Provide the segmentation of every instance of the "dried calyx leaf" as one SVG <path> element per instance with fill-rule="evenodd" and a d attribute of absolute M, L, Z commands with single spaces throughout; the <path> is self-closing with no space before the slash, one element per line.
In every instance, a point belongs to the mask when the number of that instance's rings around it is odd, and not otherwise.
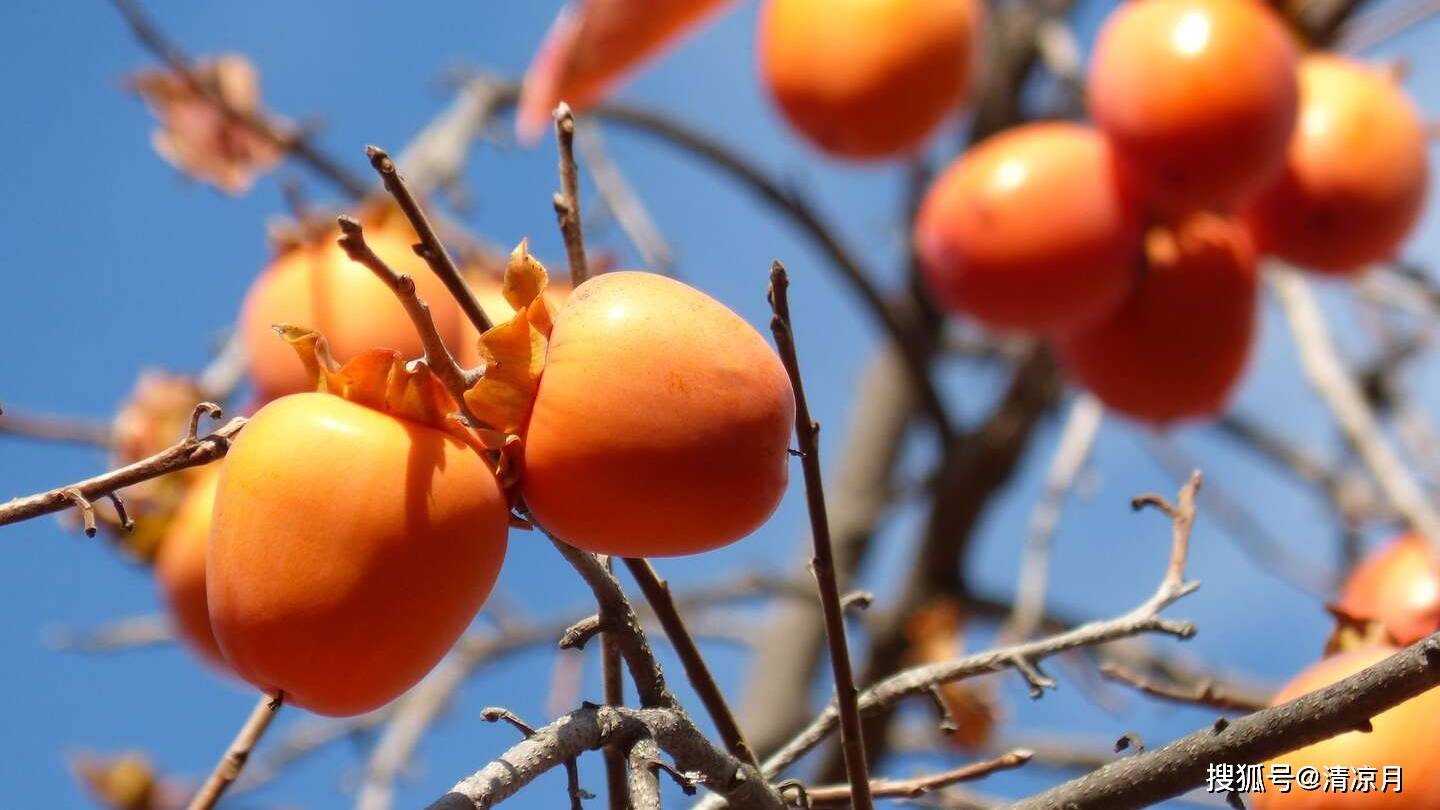
<path fill-rule="evenodd" d="M 531 411 L 543 369 L 554 315 L 544 295 L 549 277 L 543 265 L 529 253 L 527 242 L 522 241 L 511 254 L 502 287 L 504 298 L 516 310 L 510 319 L 491 328 L 479 337 L 479 355 L 483 365 L 483 376 L 465 394 L 465 399 L 472 412 L 503 436 L 517 435 L 522 431 Z"/>
<path fill-rule="evenodd" d="M 1324 652 L 1327 656 L 1376 645 L 1397 646 L 1397 642 L 1383 622 L 1352 615 L 1336 605 L 1327 605 L 1326 609 L 1335 620 L 1335 625 L 1325 644 Z"/>
<path fill-rule="evenodd" d="M 152 137 L 153 148 L 166 160 L 192 178 L 209 183 L 229 194 L 244 193 L 252 184 L 255 174 L 275 166 L 284 155 L 278 145 L 226 110 L 245 116 L 257 116 L 261 111 L 258 71 L 242 56 L 227 54 L 198 63 L 190 77 L 171 69 L 148 70 L 131 75 L 128 86 L 142 96 L 161 124 Z"/>
<path fill-rule="evenodd" d="M 70 758 L 70 769 L 100 806 L 113 810 L 155 810 L 160 806 L 155 773 L 147 757 L 140 752 L 130 752 L 112 757 L 77 755 Z"/>
<path fill-rule="evenodd" d="M 342 365 L 334 359 L 322 334 L 308 328 L 280 323 L 274 327 L 276 332 L 293 347 L 314 383 L 316 392 L 332 394 L 372 409 L 441 429 L 469 443 L 476 442 L 476 436 L 454 419 L 455 402 L 427 365 L 420 361 L 406 361 L 399 352 L 387 349 L 372 349 L 361 353 Z"/>

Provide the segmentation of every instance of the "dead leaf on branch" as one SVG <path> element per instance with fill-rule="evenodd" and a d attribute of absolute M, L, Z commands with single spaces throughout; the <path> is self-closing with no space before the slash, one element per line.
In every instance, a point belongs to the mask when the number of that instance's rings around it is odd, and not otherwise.
<path fill-rule="evenodd" d="M 527 242 L 522 241 L 511 254 L 502 286 L 504 297 L 515 311 L 510 319 L 491 328 L 479 337 L 479 355 L 484 367 L 483 376 L 465 394 L 466 403 L 477 417 L 503 435 L 517 435 L 521 433 L 532 409 L 544 366 L 549 336 L 553 323 L 553 314 L 544 294 L 549 277 L 542 263 L 529 254 Z"/>
<path fill-rule="evenodd" d="M 212 184 L 228 194 L 237 195 L 249 190 L 256 174 L 274 167 L 283 158 L 283 149 L 243 121 L 242 117 L 262 114 L 258 73 L 250 62 L 240 55 L 228 54 L 200 62 L 194 69 L 193 79 L 168 68 L 139 72 L 129 77 L 128 86 L 143 98 L 161 124 L 152 137 L 152 145 L 162 157 L 191 178 Z M 227 108 L 241 116 L 227 113 Z"/>
<path fill-rule="evenodd" d="M 936 691 L 955 729 L 946 736 L 949 743 L 963 751 L 975 751 L 983 748 L 990 742 L 999 719 L 999 712 L 993 690 L 988 683 L 970 680 L 941 684 Z M 964 615 L 956 599 L 940 598 L 916 610 L 907 620 L 906 635 L 911 644 L 909 655 L 912 662 L 918 665 L 940 663 L 957 659 L 964 653 L 963 633 Z"/>

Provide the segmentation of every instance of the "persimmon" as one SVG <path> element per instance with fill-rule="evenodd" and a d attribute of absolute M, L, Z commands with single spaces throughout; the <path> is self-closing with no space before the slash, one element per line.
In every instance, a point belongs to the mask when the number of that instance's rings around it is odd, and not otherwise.
<path fill-rule="evenodd" d="M 467 434 L 443 419 L 455 406 L 425 367 L 407 367 L 394 352 L 371 351 L 320 377 L 327 392 L 289 395 L 270 402 L 254 415 L 229 451 L 217 489 L 207 569 L 207 592 L 214 635 L 228 663 L 242 677 L 264 690 L 283 693 L 287 701 L 326 715 L 351 715 L 374 709 L 406 691 L 444 655 L 470 622 L 492 588 L 505 553 L 509 505 L 494 474 Z"/>
<path fill-rule="evenodd" d="M 1406 533 L 1365 558 L 1355 569 L 1345 583 L 1336 606 L 1348 618 L 1363 622 L 1379 622 L 1397 644 L 1408 645 L 1440 629 L 1440 568 L 1423 537 Z"/>
<path fill-rule="evenodd" d="M 199 468 L 175 514 L 169 522 L 156 558 L 155 576 L 174 628 L 180 638 L 209 665 L 224 668 L 224 659 L 211 629 L 206 592 L 206 561 L 211 525 L 211 519 L 221 464 L 213 463 Z"/>
<path fill-rule="evenodd" d="M 767 0 L 760 14 L 758 49 L 762 80 L 787 121 L 812 143 L 833 156 L 858 160 L 891 157 L 916 149 L 931 132 L 966 100 L 972 84 L 982 10 L 977 0 Z"/>
<path fill-rule="evenodd" d="M 1401 768 L 1403 792 L 1381 792 L 1378 775 L 1370 792 L 1306 790 L 1293 785 L 1287 794 L 1267 783 L 1265 791 L 1249 794 L 1253 810 L 1371 810 L 1375 808 L 1421 808 L 1440 806 L 1440 756 L 1432 744 L 1435 719 L 1440 710 L 1440 689 L 1431 689 L 1372 718 L 1370 732 L 1351 731 L 1291 752 L 1264 764 L 1268 778 L 1274 765 L 1288 765 L 1294 775 L 1307 766 L 1325 774 L 1329 768 L 1349 768 L 1352 774 L 1359 768 L 1379 769 L 1389 766 Z M 1278 693 L 1272 702 L 1277 705 L 1333 684 L 1387 658 L 1398 650 L 1387 645 L 1367 645 L 1323 659 L 1301 673 Z"/>
<path fill-rule="evenodd" d="M 767 341 L 738 315 L 705 294 L 678 281 L 651 273 L 624 271 L 595 276 L 575 289 L 554 319 L 543 371 L 525 435 L 521 492 L 539 523 L 565 541 L 594 552 L 632 556 L 669 556 L 706 551 L 734 541 L 756 529 L 776 509 L 788 481 L 788 450 L 794 417 L 794 397 L 783 365 Z"/>
<path fill-rule="evenodd" d="M 1298 108 L 1297 48 L 1277 12 L 1254 0 L 1147 0 L 1118 5 L 1104 24 L 1096 43 L 1086 87 L 1091 117 L 1113 142 L 1124 174 L 1156 205 L 1172 214 L 1202 208 L 1229 209 L 1256 193 L 1281 171 Z"/>
<path fill-rule="evenodd" d="M 1142 229 L 1139 206 L 1120 189 L 1108 144 L 1092 129 L 1074 123 L 1031 123 L 992 137 L 958 158 L 929 189 L 917 219 L 914 239 L 929 286 L 949 310 L 967 313 L 990 327 L 1054 333 L 1091 322 L 1115 309 L 1133 286 L 1141 263 Z"/>
<path fill-rule="evenodd" d="M 517 108 L 517 131 L 523 140 L 533 140 L 549 126 L 553 109 L 563 100 L 578 112 L 598 101 L 604 94 L 640 65 L 655 57 L 732 0 L 572 0 L 563 7 L 546 36 L 526 74 Z"/>
<path fill-rule="evenodd" d="M 1299 123 L 1291 139 L 1285 170 L 1249 207 L 1245 216 L 1259 249 L 1309 269 L 1332 273 L 1350 273 L 1391 257 L 1415 225 L 1425 200 L 1428 171 L 1427 144 L 1424 121 L 1391 72 L 1336 55 L 1307 55 L 1300 67 L 1301 107 Z"/>
<path fill-rule="evenodd" d="M 375 348 L 393 349 L 406 356 L 418 356 L 424 349 L 410 320 L 390 289 L 362 264 L 351 261 L 336 241 L 341 232 L 335 227 L 303 243 L 284 248 L 253 283 L 243 302 L 238 328 L 250 363 L 250 376 L 263 399 L 309 390 L 310 379 L 290 348 L 276 339 L 271 326 L 282 323 L 302 325 L 325 333 L 335 356 L 343 362 L 365 350 Z M 367 244 L 397 272 L 411 274 L 421 297 L 428 303 L 440 336 L 453 346 L 460 335 L 461 312 L 444 285 L 411 248 L 417 239 L 401 214 L 386 209 L 362 218 Z"/>
<path fill-rule="evenodd" d="M 1255 252 L 1247 234 L 1233 219 L 1196 213 L 1173 225 L 1154 227 L 1146 237 L 1146 268 L 1134 290 L 1118 310 L 1097 323 L 1058 339 L 1055 345 L 1062 364 L 1076 381 L 1093 392 L 1110 408 L 1140 421 L 1161 424 L 1218 414 L 1246 368 L 1256 320 L 1258 295 Z"/>

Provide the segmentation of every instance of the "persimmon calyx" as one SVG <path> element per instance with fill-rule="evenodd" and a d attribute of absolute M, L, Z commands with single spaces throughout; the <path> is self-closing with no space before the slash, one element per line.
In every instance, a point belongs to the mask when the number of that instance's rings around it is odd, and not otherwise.
<path fill-rule="evenodd" d="M 431 426 L 451 434 L 471 445 L 476 442 L 476 435 L 462 426 L 454 416 L 457 404 L 428 366 L 423 361 L 407 361 L 398 351 L 387 349 L 370 349 L 341 364 L 333 356 L 323 335 L 309 328 L 279 323 L 273 328 L 295 350 L 318 392 L 332 394 L 368 408 Z"/>
<path fill-rule="evenodd" d="M 545 266 L 528 252 L 528 241 L 522 240 L 509 257 L 501 291 L 515 312 L 510 319 L 487 330 L 479 339 L 479 355 L 483 364 L 483 375 L 464 394 L 466 403 L 477 418 L 492 426 L 502 436 L 518 435 L 522 431 L 532 409 L 543 369 L 554 316 L 544 294 L 549 279 Z"/>

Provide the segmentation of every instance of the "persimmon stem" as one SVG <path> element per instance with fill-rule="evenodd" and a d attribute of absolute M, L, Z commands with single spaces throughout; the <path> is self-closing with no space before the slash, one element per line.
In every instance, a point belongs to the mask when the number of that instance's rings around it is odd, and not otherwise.
<path fill-rule="evenodd" d="M 804 392 L 788 303 L 788 276 L 783 265 L 775 260 L 771 269 L 769 297 L 773 313 L 771 329 L 794 392 L 795 406 L 795 430 L 800 453 L 814 546 L 812 569 L 817 583 L 824 616 L 841 727 L 841 744 L 850 791 L 851 806 L 857 810 L 870 810 L 873 806 L 867 759 L 860 721 L 857 690 L 848 648 L 844 611 L 837 581 L 819 458 L 819 424 L 812 419 Z"/>
<path fill-rule="evenodd" d="M 362 225 L 353 217 L 343 215 L 336 218 L 343 235 L 337 241 L 349 258 L 371 270 L 395 295 L 405 309 L 422 342 L 425 354 L 424 361 L 435 373 L 454 399 L 461 418 L 470 427 L 485 427 L 465 403 L 464 394 L 468 387 L 466 374 L 444 343 L 435 324 L 428 305 L 418 294 L 413 278 L 406 274 L 397 274 L 366 242 Z"/>
<path fill-rule="evenodd" d="M 577 287 L 587 279 L 589 274 L 580 213 L 578 168 L 574 153 L 576 123 L 570 107 L 562 101 L 554 112 L 555 128 L 559 158 L 559 171 L 561 191 L 554 196 L 552 201 L 565 246 L 572 287 Z"/>
<path fill-rule="evenodd" d="M 187 810 L 211 810 L 225 792 L 239 776 L 255 746 L 273 720 L 283 702 L 284 692 L 279 692 L 273 697 L 267 694 L 262 695 L 231 744 L 201 788 L 189 803 Z"/>
<path fill-rule="evenodd" d="M 487 316 L 474 293 L 465 282 L 460 272 L 419 203 L 399 174 L 397 167 L 386 151 L 376 146 L 366 146 L 366 153 L 372 166 L 380 176 L 385 187 L 412 225 L 420 241 L 414 249 L 444 284 L 467 317 L 480 333 L 488 332 L 494 322 Z"/>

